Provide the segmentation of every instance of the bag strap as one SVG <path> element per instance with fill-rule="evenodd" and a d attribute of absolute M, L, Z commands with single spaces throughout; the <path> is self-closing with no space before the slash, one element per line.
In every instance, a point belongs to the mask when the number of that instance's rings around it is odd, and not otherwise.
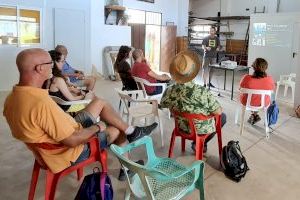
<path fill-rule="evenodd" d="M 102 200 L 105 200 L 105 186 L 107 174 L 106 172 L 101 172 L 100 175 L 100 186 L 101 196 Z"/>

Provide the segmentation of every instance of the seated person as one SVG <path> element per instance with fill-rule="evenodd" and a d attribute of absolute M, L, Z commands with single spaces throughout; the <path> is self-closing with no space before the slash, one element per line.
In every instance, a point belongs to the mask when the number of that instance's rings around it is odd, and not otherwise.
<path fill-rule="evenodd" d="M 123 86 L 122 90 L 138 90 L 136 83 L 131 74 L 131 69 L 129 64 L 127 61 L 127 59 L 131 58 L 131 48 L 127 46 L 121 46 L 117 55 L 116 61 L 114 65 L 115 70 L 119 73 L 121 79 L 123 84 Z"/>
<path fill-rule="evenodd" d="M 36 48 L 34 49 L 27 49 L 20 52 L 17 57 L 16 62 L 20 74 L 19 83 L 13 87 L 13 89 L 5 101 L 3 113 L 10 127 L 13 136 L 25 143 L 31 143 L 31 147 L 35 145 L 34 150 L 39 153 L 42 159 L 47 166 L 53 173 L 57 173 L 77 163 L 87 159 L 89 156 L 89 147 L 87 143 L 90 138 L 97 135 L 102 149 L 112 143 L 120 145 L 126 144 L 126 137 L 129 142 L 134 141 L 150 133 L 158 124 L 153 124 L 147 127 L 135 127 L 127 125 L 114 110 L 110 104 L 100 99 L 95 99 L 83 110 L 79 112 L 74 119 L 60 108 L 50 97 L 47 90 L 41 88 L 43 84 L 47 79 L 52 78 L 52 70 L 53 64 L 58 65 L 57 61 L 53 62 L 48 52 L 41 49 Z M 39 143 L 62 144 L 64 147 L 56 150 L 47 150 L 40 147 Z M 103 122 L 96 122 L 97 117 L 107 123 L 107 127 Z"/>
<path fill-rule="evenodd" d="M 83 72 L 75 69 L 67 62 L 65 61 L 63 65 L 62 74 L 67 77 L 68 77 L 71 83 L 78 87 L 86 87 L 86 90 L 93 90 L 96 82 L 96 78 L 92 76 L 85 76 Z M 66 47 L 62 45 L 57 45 L 55 49 L 57 51 L 63 54 L 66 60 L 68 53 L 68 51 Z"/>
<path fill-rule="evenodd" d="M 150 83 L 165 82 L 169 81 L 170 79 L 170 77 L 169 76 L 165 74 L 159 75 L 153 71 L 151 69 L 149 65 L 146 61 L 143 54 L 142 50 L 138 49 L 137 49 L 133 51 L 132 55 L 135 63 L 134 64 L 131 70 L 133 76 L 135 76 L 146 80 L 150 82 Z M 145 89 L 148 95 L 152 95 L 161 94 L 162 92 L 162 87 L 160 86 L 155 87 L 149 86 L 145 86 Z"/>
<path fill-rule="evenodd" d="M 193 80 L 197 75 L 201 67 L 201 63 L 198 56 L 195 52 L 189 51 L 183 51 L 176 56 L 172 62 L 170 66 L 170 73 L 173 79 L 177 83 L 169 87 L 168 87 L 164 93 L 160 103 L 162 107 L 177 111 L 197 114 L 210 115 L 214 114 L 217 115 L 221 115 L 222 127 L 226 122 L 226 115 L 222 111 L 222 107 L 209 90 L 202 86 L 194 83 Z M 208 120 L 202 121 L 198 120 L 194 123 L 197 129 L 197 134 L 211 134 L 205 139 L 204 150 L 204 154 L 207 150 L 207 143 L 214 137 L 216 129 L 215 125 L 215 121 L 213 118 Z M 189 126 L 187 120 L 182 119 L 179 126 L 184 132 L 189 133 Z M 195 144 L 193 141 L 192 145 L 192 149 L 195 150 Z"/>
<path fill-rule="evenodd" d="M 267 75 L 266 71 L 268 67 L 268 63 L 265 59 L 261 58 L 257 58 L 252 65 L 254 71 L 252 75 L 245 75 L 241 80 L 240 84 L 240 88 L 254 89 L 261 90 L 274 90 L 275 86 L 275 84 L 272 78 L 272 77 Z M 262 119 L 259 117 L 258 112 L 252 112 L 248 120 L 249 123 L 253 125 Z M 260 106 L 261 102 L 261 95 L 253 95 L 250 104 L 254 106 Z M 240 99 L 241 103 L 246 106 L 247 100 L 247 94 L 241 94 Z M 270 104 L 270 98 L 266 97 L 265 102 L 266 106 Z"/>

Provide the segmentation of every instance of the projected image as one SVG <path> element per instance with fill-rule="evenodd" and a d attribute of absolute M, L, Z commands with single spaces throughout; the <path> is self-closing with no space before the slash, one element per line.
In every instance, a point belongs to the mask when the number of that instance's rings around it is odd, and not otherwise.
<path fill-rule="evenodd" d="M 281 47 L 289 47 L 291 46 L 292 28 L 291 24 L 277 24 L 257 23 L 253 23 L 253 30 L 252 45 L 257 46 Z"/>
<path fill-rule="evenodd" d="M 253 26 L 253 31 L 254 35 L 253 33 L 252 45 L 259 46 L 265 46 L 266 44 L 266 36 L 267 24 L 265 23 L 254 23 Z"/>

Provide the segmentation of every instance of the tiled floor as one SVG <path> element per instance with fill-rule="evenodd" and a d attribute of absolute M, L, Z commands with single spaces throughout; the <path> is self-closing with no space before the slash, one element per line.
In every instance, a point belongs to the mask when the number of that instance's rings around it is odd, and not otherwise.
<path fill-rule="evenodd" d="M 278 124 L 275 127 L 274 134 L 271 134 L 270 140 L 266 140 L 262 123 L 252 127 L 246 123 L 245 130 L 243 137 L 239 135 L 239 127 L 234 124 L 234 114 L 238 104 L 236 101 L 231 101 L 229 97 L 229 92 L 220 91 L 223 97 L 218 97 L 227 115 L 228 122 L 223 129 L 223 143 L 225 144 L 230 140 L 239 140 L 242 149 L 247 159 L 250 169 L 245 178 L 241 182 L 236 183 L 226 178 L 220 170 L 218 158 L 216 139 L 214 138 L 208 147 L 208 152 L 205 158 L 205 191 L 207 200 L 230 200 L 234 199 L 253 200 L 295 200 L 300 198 L 300 130 L 300 120 L 290 116 L 292 109 L 287 103 L 280 103 L 280 116 Z M 18 200 L 27 198 L 30 178 L 33 162 L 33 156 L 22 143 L 12 138 L 9 128 L 2 115 L 0 118 L 0 187 L 0 199 L 11 199 Z M 73 199 L 78 189 L 80 183 L 77 182 L 75 174 L 64 178 L 59 182 L 56 193 L 56 199 L 66 200 Z M 154 140 L 156 152 L 159 156 L 167 156 L 171 131 L 174 125 L 172 120 L 168 119 L 166 114 L 162 112 L 166 146 L 163 148 L 160 147 L 160 138 L 157 129 L 152 136 Z M 96 93 L 113 104 L 117 109 L 118 99 L 112 88 L 116 87 L 120 87 L 120 82 L 112 82 L 104 80 L 97 82 Z M 116 180 L 120 165 L 116 159 L 111 154 L 109 157 L 109 172 L 112 178 L 116 199 L 123 199 L 125 184 Z M 188 143 L 186 152 L 183 156 L 180 152 L 179 139 L 176 144 L 176 148 L 174 156 L 177 160 L 187 165 L 191 164 L 194 160 L 194 156 Z M 41 173 L 35 199 L 43 199 L 45 175 Z M 197 190 L 184 199 L 199 199 L 198 190 Z M 7 93 L 0 93 L 1 113 L 3 108 L 3 103 Z M 92 167 L 85 169 L 85 173 L 92 173 Z M 131 156 L 134 158 L 143 158 L 141 154 Z M 230 89 L 230 82 L 226 84 Z"/>

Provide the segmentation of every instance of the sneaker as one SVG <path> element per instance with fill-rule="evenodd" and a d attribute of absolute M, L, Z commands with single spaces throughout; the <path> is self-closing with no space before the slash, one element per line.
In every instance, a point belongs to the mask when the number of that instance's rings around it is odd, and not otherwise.
<path fill-rule="evenodd" d="M 209 83 L 209 87 L 214 88 L 216 87 L 211 83 Z"/>
<path fill-rule="evenodd" d="M 126 176 L 125 172 L 123 168 L 121 168 L 119 173 L 118 180 L 120 181 L 124 181 L 126 180 Z M 131 178 L 136 174 L 132 171 L 130 170 L 127 170 L 127 173 L 130 179 Z M 142 165 L 144 165 L 144 161 L 143 160 L 139 160 L 134 163 L 136 163 Z"/>
<path fill-rule="evenodd" d="M 205 84 L 202 86 L 206 88 L 207 85 Z"/>
<path fill-rule="evenodd" d="M 158 123 L 154 122 L 156 123 L 151 124 L 150 126 L 140 127 L 135 127 L 135 129 L 133 133 L 129 135 L 127 135 L 127 139 L 129 142 L 130 143 L 135 141 L 147 135 L 150 135 L 153 130 L 158 126 Z"/>
<path fill-rule="evenodd" d="M 254 124 L 260 121 L 261 119 L 259 115 L 257 113 L 254 117 Z"/>
<path fill-rule="evenodd" d="M 196 143 L 194 142 L 192 142 L 191 145 L 192 150 L 195 152 Z M 203 149 L 203 153 L 206 153 L 207 151 L 207 145 L 205 144 Z"/>
<path fill-rule="evenodd" d="M 255 121 L 255 115 L 251 114 L 248 120 L 246 121 L 252 125 L 254 125 Z"/>

